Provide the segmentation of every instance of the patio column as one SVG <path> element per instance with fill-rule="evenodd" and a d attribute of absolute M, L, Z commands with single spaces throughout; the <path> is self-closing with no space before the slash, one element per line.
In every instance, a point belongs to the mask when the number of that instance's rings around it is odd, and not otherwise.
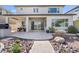
<path fill-rule="evenodd" d="M 9 24 L 8 23 L 8 16 L 6 16 L 5 19 L 5 23 Z"/>
<path fill-rule="evenodd" d="M 47 17 L 46 22 L 46 29 L 50 29 L 48 28 L 51 27 L 52 22 L 51 18 Z"/>
<path fill-rule="evenodd" d="M 28 23 L 29 25 L 28 21 L 29 21 L 28 17 L 26 17 L 26 32 L 30 31 L 29 30 L 28 26 L 29 27 Z"/>

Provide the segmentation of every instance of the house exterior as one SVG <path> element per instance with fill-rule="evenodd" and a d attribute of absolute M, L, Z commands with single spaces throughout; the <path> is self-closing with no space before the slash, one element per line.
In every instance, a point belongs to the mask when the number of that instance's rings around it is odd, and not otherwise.
<path fill-rule="evenodd" d="M 5 14 L 11 14 L 11 12 L 7 10 L 2 7 L 0 7 L 0 37 L 4 37 L 10 34 L 11 31 L 10 28 L 4 27 L 7 26 L 8 26 L 8 19 L 7 21 L 5 16 L 2 15 Z"/>
<path fill-rule="evenodd" d="M 2 15 L 4 14 L 11 14 L 11 12 L 6 10 L 7 9 L 5 9 L 1 7 L 0 8 L 0 24 L 4 24 L 8 22 L 4 19 L 6 19 L 6 17 Z"/>
<path fill-rule="evenodd" d="M 66 12 L 65 14 L 77 14 L 73 16 L 73 20 L 75 20 L 79 19 L 79 6 L 76 6 L 76 7 Z"/>
<path fill-rule="evenodd" d="M 9 23 L 13 21 L 13 20 L 10 19 L 12 19 L 16 20 L 16 22 L 15 21 L 13 22 L 16 23 L 16 26 L 15 25 L 17 31 L 17 28 L 21 28 L 19 27 L 23 28 L 22 27 L 26 29 L 26 32 L 33 31 L 45 31 L 49 29 L 49 27 L 53 26 L 56 30 L 66 30 L 69 26 L 73 25 L 73 15 L 76 15 L 74 14 L 63 14 L 63 11 L 64 5 L 24 5 L 26 6 L 22 5 L 18 5 L 18 7 L 16 4 L 15 8 L 16 6 L 16 14 L 6 14 L 2 15 L 5 16 L 7 21 L 7 19 L 9 19 L 8 22 Z"/>
<path fill-rule="evenodd" d="M 78 30 L 79 32 L 79 6 L 76 6 L 76 7 L 72 9 L 65 13 L 68 14 L 77 14 L 73 16 L 74 25 Z"/>

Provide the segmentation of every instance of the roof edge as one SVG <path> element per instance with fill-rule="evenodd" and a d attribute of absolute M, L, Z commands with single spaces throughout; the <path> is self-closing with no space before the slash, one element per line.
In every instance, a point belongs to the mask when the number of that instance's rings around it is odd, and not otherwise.
<path fill-rule="evenodd" d="M 53 6 L 57 6 L 64 7 L 66 5 L 15 5 L 15 7 L 44 7 Z"/>
<path fill-rule="evenodd" d="M 72 16 L 77 14 L 3 14 L 3 16 L 64 16 L 62 15 L 67 16 Z"/>
<path fill-rule="evenodd" d="M 65 14 L 79 7 L 79 6 L 77 6 L 72 9 L 66 12 L 65 13 Z"/>

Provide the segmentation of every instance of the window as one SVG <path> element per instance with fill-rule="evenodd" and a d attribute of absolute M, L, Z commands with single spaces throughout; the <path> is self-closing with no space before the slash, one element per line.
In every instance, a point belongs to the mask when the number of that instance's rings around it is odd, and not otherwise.
<path fill-rule="evenodd" d="M 33 8 L 33 12 L 36 13 L 38 13 L 38 8 Z"/>
<path fill-rule="evenodd" d="M 49 8 L 48 11 L 48 13 L 59 13 L 59 8 Z"/>
<path fill-rule="evenodd" d="M 23 8 L 20 8 L 20 10 L 23 10 Z"/>
<path fill-rule="evenodd" d="M 35 8 L 33 8 L 33 12 L 35 13 Z"/>
<path fill-rule="evenodd" d="M 57 8 L 57 13 L 60 13 L 60 8 Z"/>
<path fill-rule="evenodd" d="M 65 27 L 68 27 L 68 19 L 65 19 L 64 21 Z"/>
<path fill-rule="evenodd" d="M 54 21 L 53 19 L 52 26 L 59 27 L 68 27 L 68 19 L 55 19 Z"/>
<path fill-rule="evenodd" d="M 38 9 L 37 7 L 37 11 L 38 13 Z"/>
<path fill-rule="evenodd" d="M 75 12 L 78 12 L 79 10 L 79 9 L 76 9 Z"/>
<path fill-rule="evenodd" d="M 34 30 L 34 21 L 32 21 L 31 24 L 31 30 Z"/>

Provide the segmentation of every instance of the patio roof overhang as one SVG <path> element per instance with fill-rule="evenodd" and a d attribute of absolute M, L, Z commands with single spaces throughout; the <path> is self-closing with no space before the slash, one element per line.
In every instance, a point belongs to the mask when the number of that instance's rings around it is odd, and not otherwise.
<path fill-rule="evenodd" d="M 72 16 L 77 14 L 3 14 L 3 16 Z"/>
<path fill-rule="evenodd" d="M 25 16 L 19 16 L 15 15 L 17 16 L 10 15 L 12 16 L 8 15 L 4 15 L 9 18 L 7 19 L 11 19 L 20 20 L 24 20 L 25 18 Z"/>

